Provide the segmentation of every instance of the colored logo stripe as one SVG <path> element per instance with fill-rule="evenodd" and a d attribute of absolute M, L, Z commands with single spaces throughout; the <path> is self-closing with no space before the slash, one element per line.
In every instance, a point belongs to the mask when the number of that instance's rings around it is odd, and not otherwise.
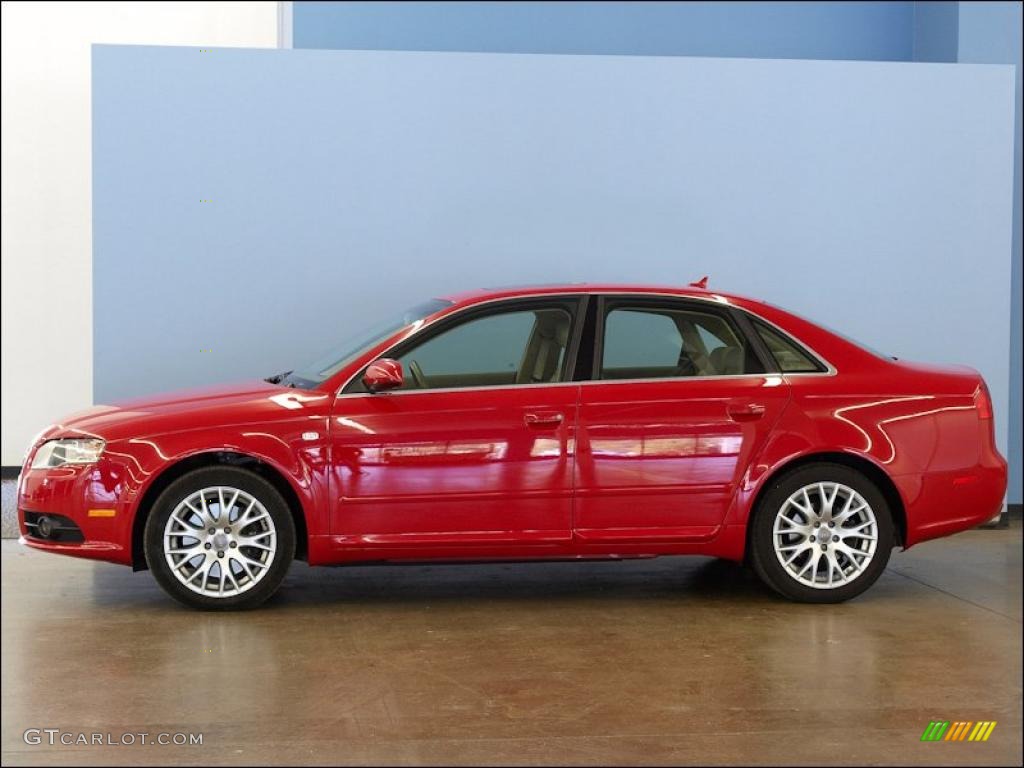
<path fill-rule="evenodd" d="M 997 721 L 955 721 L 951 723 L 947 721 L 930 721 L 919 740 L 932 742 L 943 741 L 987 741 L 993 732 Z"/>
<path fill-rule="evenodd" d="M 970 733 L 969 741 L 987 741 L 997 723 L 994 721 L 981 721 L 975 726 L 974 730 Z"/>
<path fill-rule="evenodd" d="M 955 721 L 952 725 L 944 740 L 947 741 L 957 741 L 962 740 L 966 730 L 973 723 L 961 721 Z"/>

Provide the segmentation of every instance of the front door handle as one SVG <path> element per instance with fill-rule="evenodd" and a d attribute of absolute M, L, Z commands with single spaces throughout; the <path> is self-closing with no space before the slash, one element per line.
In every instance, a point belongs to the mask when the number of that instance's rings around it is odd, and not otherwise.
<path fill-rule="evenodd" d="M 730 403 L 727 407 L 727 412 L 730 418 L 735 421 L 749 421 L 761 418 L 765 413 L 766 409 L 764 405 L 756 403 Z"/>
<path fill-rule="evenodd" d="M 563 414 L 556 412 L 529 412 L 524 415 L 524 421 L 527 426 L 555 426 L 559 424 L 563 421 Z"/>

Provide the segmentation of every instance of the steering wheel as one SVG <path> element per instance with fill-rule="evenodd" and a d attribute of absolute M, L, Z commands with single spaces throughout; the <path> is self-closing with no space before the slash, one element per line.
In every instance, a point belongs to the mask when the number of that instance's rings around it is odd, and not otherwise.
<path fill-rule="evenodd" d="M 424 389 L 428 386 L 422 370 L 418 362 L 414 360 L 409 360 L 409 370 L 418 388 Z"/>

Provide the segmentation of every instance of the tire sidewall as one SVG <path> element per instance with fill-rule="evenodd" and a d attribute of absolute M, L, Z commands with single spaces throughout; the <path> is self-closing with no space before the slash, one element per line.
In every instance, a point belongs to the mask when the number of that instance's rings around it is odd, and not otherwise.
<path fill-rule="evenodd" d="M 208 610 L 223 610 L 252 608 L 262 603 L 274 593 L 283 579 L 294 557 L 295 545 L 295 527 L 288 505 L 274 486 L 256 473 L 236 467 L 210 467 L 192 471 L 171 483 L 158 497 L 148 517 L 144 530 L 144 548 L 147 564 L 160 586 L 173 598 L 190 607 Z M 175 577 L 166 561 L 163 545 L 163 535 L 168 520 L 175 507 L 192 493 L 211 486 L 228 486 L 241 489 L 260 501 L 268 511 L 274 524 L 277 543 L 274 561 L 269 570 L 257 584 L 242 594 L 221 598 L 205 596 L 191 590 Z"/>
<path fill-rule="evenodd" d="M 817 463 L 794 470 L 774 481 L 760 501 L 754 514 L 750 543 L 755 570 L 766 584 L 787 598 L 807 603 L 834 603 L 848 600 L 861 594 L 875 582 L 886 568 L 895 540 L 891 510 L 884 496 L 874 483 L 860 472 L 841 464 Z M 875 552 L 867 568 L 854 581 L 833 589 L 819 589 L 805 585 L 794 579 L 779 561 L 774 549 L 774 522 L 778 511 L 791 494 L 803 487 L 818 482 L 837 482 L 852 488 L 868 502 L 877 520 L 878 536 Z"/>

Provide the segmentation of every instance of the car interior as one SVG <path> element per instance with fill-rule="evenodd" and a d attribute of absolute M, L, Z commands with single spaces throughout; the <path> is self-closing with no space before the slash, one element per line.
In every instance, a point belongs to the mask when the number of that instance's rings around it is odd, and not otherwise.
<path fill-rule="evenodd" d="M 467 322 L 424 342 L 399 358 L 406 375 L 402 389 L 419 389 L 545 383 L 561 381 L 573 316 L 561 307 L 502 313 Z"/>
<path fill-rule="evenodd" d="M 725 318 L 719 315 L 689 310 L 623 307 L 613 309 L 606 315 L 603 353 L 600 378 L 609 380 L 734 375 L 761 371 L 756 359 Z M 650 333 L 641 333 L 642 323 L 647 323 Z"/>
<path fill-rule="evenodd" d="M 398 358 L 404 373 L 403 390 L 551 383 L 561 381 L 572 328 L 572 314 L 563 306 L 548 306 L 531 309 L 510 310 L 470 319 L 421 342 Z M 679 307 L 612 305 L 606 313 L 600 350 L 601 364 L 596 378 L 607 380 L 648 379 L 734 375 L 764 372 L 758 358 L 723 314 Z"/>

